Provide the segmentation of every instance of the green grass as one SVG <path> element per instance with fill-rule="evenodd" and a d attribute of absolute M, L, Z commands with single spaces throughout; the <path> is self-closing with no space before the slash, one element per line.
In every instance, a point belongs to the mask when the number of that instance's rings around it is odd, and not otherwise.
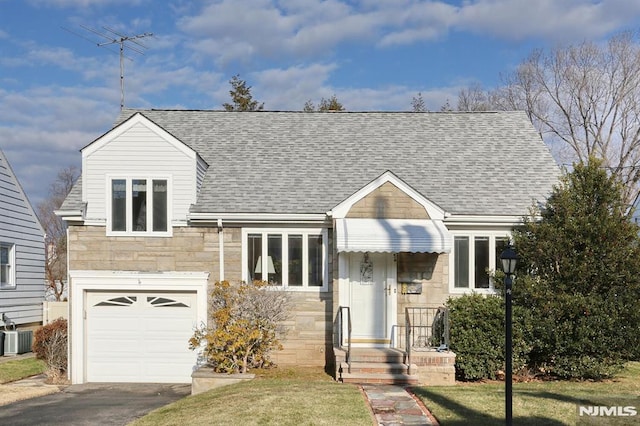
<path fill-rule="evenodd" d="M 594 382 L 545 381 L 513 384 L 513 413 L 514 425 L 574 425 L 578 420 L 577 405 L 634 406 L 640 411 L 640 363 L 635 362 L 628 364 L 623 372 L 613 380 Z M 420 387 L 414 389 L 414 393 L 421 399 L 443 426 L 464 425 L 491 425 L 504 423 L 505 403 L 504 383 L 500 382 L 487 383 L 459 384 L 452 387 Z M 629 418 L 583 418 L 583 424 L 628 424 Z"/>
<path fill-rule="evenodd" d="M 275 369 L 261 372 L 255 380 L 217 389 L 198 395 L 188 397 L 150 413 L 132 424 L 136 426 L 153 425 L 210 425 L 214 424 L 237 425 L 371 425 L 373 422 L 364 397 L 356 386 L 337 383 L 320 369 Z M 612 380 L 598 382 L 540 381 L 525 383 L 514 383 L 513 406 L 514 425 L 575 425 L 578 420 L 577 405 L 634 406 L 640 411 L 640 362 L 628 363 L 621 374 Z M 488 382 L 484 383 L 461 383 L 446 387 L 414 387 L 413 392 L 422 400 L 443 426 L 482 425 L 504 424 L 504 382 Z M 629 418 L 598 418 L 582 418 L 580 424 L 619 425 L 629 424 Z"/>
<path fill-rule="evenodd" d="M 275 369 L 262 373 L 254 380 L 212 390 L 202 394 L 191 396 L 159 409 L 131 424 L 137 426 L 154 425 L 242 425 L 372 425 L 372 419 L 361 392 L 356 386 L 336 383 L 319 368 L 317 369 Z"/>
<path fill-rule="evenodd" d="M 23 359 L 0 363 L 0 383 L 7 383 L 43 373 L 46 368 L 45 364 L 42 360 L 38 360 L 34 358 L 27 358 Z"/>

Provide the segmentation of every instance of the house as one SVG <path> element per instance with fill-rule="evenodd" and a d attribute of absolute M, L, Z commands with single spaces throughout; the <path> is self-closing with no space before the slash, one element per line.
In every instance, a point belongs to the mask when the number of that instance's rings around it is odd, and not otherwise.
<path fill-rule="evenodd" d="M 44 231 L 29 201 L 15 175 L 3 151 L 0 149 L 0 324 L 3 330 L 23 329 L 27 330 L 42 324 L 42 306 L 45 296 L 45 264 Z"/>
<path fill-rule="evenodd" d="M 188 382 L 197 357 L 186 345 L 195 325 L 207 321 L 208 289 L 218 280 L 236 281 L 262 279 L 290 292 L 297 308 L 287 325 L 284 349 L 273 356 L 279 365 L 333 365 L 345 341 L 352 348 L 401 346 L 409 309 L 438 309 L 450 297 L 470 292 L 493 293 L 493 285 L 485 270 L 494 268 L 500 251 L 508 244 L 511 229 L 520 222 L 534 201 L 546 198 L 560 172 L 549 152 L 523 112 L 451 113 L 356 112 L 327 113 L 194 111 L 190 110 L 123 110 L 113 128 L 82 149 L 82 175 L 58 213 L 68 224 L 71 333 L 70 368 L 72 383 L 122 381 Z"/>

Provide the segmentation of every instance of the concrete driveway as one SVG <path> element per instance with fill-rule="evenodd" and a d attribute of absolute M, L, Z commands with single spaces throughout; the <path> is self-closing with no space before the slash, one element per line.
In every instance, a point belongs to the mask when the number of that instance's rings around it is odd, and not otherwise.
<path fill-rule="evenodd" d="M 17 402 L 0 407 L 0 424 L 16 425 L 125 425 L 132 421 L 141 417 L 153 410 L 190 395 L 191 389 L 191 384 L 84 384 L 70 386 L 58 393 Z"/>

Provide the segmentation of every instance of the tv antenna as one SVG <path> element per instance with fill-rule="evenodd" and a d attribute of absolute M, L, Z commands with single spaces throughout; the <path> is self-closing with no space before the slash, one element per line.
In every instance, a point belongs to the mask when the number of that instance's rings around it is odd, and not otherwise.
<path fill-rule="evenodd" d="M 143 56 L 147 47 L 139 39 L 153 36 L 152 33 L 147 32 L 131 36 L 120 33 L 106 26 L 102 27 L 103 31 L 99 31 L 95 29 L 82 25 L 79 26 L 86 31 L 92 33 L 104 39 L 104 41 L 95 41 L 73 31 L 63 28 L 66 30 L 97 45 L 99 47 L 107 47 L 113 45 L 119 45 L 120 69 L 120 89 L 121 93 L 120 102 L 120 108 L 124 109 L 125 100 L 124 59 L 133 60 L 125 54 L 125 48 Z"/>

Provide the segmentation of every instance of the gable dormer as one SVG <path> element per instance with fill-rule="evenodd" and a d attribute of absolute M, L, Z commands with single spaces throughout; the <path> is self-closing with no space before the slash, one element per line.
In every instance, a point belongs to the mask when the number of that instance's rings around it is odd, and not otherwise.
<path fill-rule="evenodd" d="M 186 224 L 189 206 L 196 202 L 197 190 L 202 180 L 207 165 L 194 150 L 140 113 L 137 113 L 81 150 L 82 156 L 82 201 L 86 203 L 85 224 L 105 226 L 107 235 L 158 236 L 172 236 L 172 227 Z"/>

